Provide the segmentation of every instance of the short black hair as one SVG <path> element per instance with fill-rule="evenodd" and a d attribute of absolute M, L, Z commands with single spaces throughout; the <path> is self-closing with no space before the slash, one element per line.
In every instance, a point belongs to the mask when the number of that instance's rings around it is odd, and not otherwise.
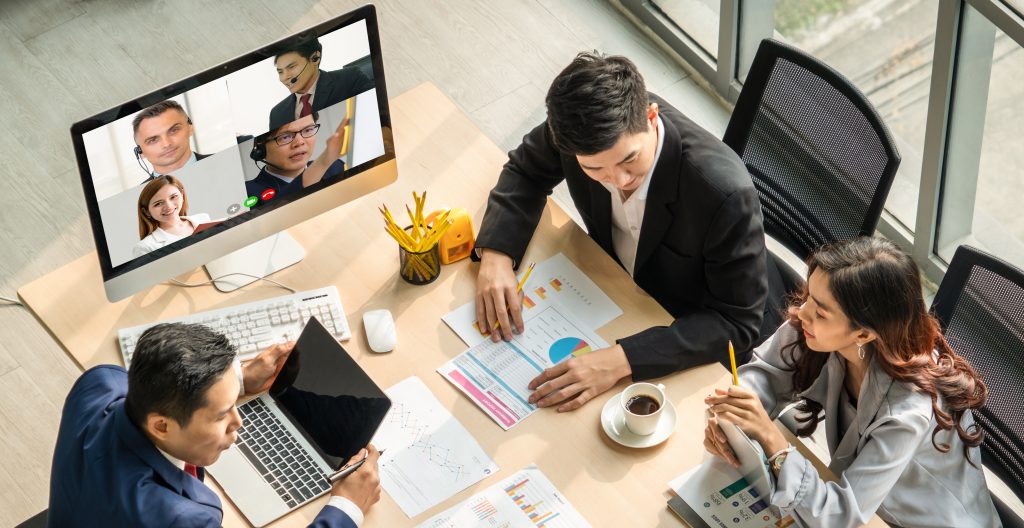
<path fill-rule="evenodd" d="M 553 81 L 545 99 L 547 110 L 547 124 L 554 145 L 565 154 L 592 155 L 612 148 L 623 134 L 646 131 L 646 116 L 649 100 L 644 81 L 633 62 L 622 56 L 605 56 L 597 52 L 582 52 Z"/>
<path fill-rule="evenodd" d="M 195 412 L 207 404 L 207 392 L 231 367 L 236 355 L 236 350 L 227 337 L 202 325 L 178 323 L 165 323 L 148 328 L 138 340 L 128 374 L 128 390 L 125 406 L 127 414 L 140 427 L 144 427 L 149 414 L 155 412 L 173 419 L 183 427 L 187 426 Z"/>
<path fill-rule="evenodd" d="M 296 37 L 280 47 L 277 51 L 274 57 L 274 63 L 281 56 L 290 52 L 294 52 L 307 59 L 311 59 L 313 54 L 318 52 L 322 52 L 322 45 L 314 32 L 311 31 L 306 33 L 298 35 Z"/>
<path fill-rule="evenodd" d="M 191 119 L 180 104 L 173 100 L 166 100 L 150 106 L 142 110 L 134 117 L 132 122 L 133 130 L 133 136 L 137 133 L 141 122 L 146 119 L 156 117 L 171 109 L 177 110 L 185 116 L 189 124 L 191 124 Z"/>

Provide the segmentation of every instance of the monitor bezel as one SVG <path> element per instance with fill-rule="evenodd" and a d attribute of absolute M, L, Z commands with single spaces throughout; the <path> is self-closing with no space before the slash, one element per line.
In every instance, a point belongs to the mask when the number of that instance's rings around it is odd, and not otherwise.
<path fill-rule="evenodd" d="M 101 272 L 109 301 L 118 300 L 147 287 L 134 285 L 127 288 L 113 287 L 111 282 L 130 273 L 152 267 L 155 274 L 166 275 L 168 269 L 177 269 L 183 272 L 212 260 L 181 258 L 186 264 L 175 266 L 155 266 L 161 262 L 187 251 L 192 246 L 201 245 L 219 236 L 225 240 L 232 227 L 256 223 L 281 224 L 282 212 L 295 213 L 304 220 L 314 215 L 302 215 L 292 203 L 328 192 L 331 187 L 341 185 L 363 189 L 358 195 L 391 183 L 398 178 L 395 170 L 373 171 L 387 164 L 394 165 L 395 155 L 376 9 L 373 5 L 366 5 L 300 31 L 267 45 L 162 87 L 74 123 L 70 129 Z M 374 82 L 385 151 L 381 156 L 346 170 L 346 179 L 308 189 L 232 218 L 195 236 L 182 239 L 171 247 L 159 249 L 116 266 L 112 265 L 94 184 L 83 139 L 84 134 L 133 114 L 151 105 L 181 94 L 272 57 L 284 46 L 303 37 L 311 31 L 320 36 L 365 20 L 374 75 Z M 251 243 L 278 232 L 254 227 L 253 236 L 240 237 Z M 389 178 L 373 183 L 359 176 L 369 172 L 385 172 Z M 247 243 L 230 244 L 223 254 L 245 247 Z M 344 198 L 337 205 L 353 199 L 352 193 L 332 193 Z M 326 210 L 321 205 L 315 208 L 318 215 Z"/>

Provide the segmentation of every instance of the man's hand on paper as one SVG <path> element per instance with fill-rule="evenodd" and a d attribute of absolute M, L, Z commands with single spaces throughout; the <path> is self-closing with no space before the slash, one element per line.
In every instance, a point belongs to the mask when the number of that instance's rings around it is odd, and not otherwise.
<path fill-rule="evenodd" d="M 715 388 L 715 393 L 706 397 L 705 402 L 714 416 L 715 424 L 713 428 L 711 418 L 707 427 L 711 430 L 710 437 L 718 443 L 719 452 L 723 442 L 727 446 L 724 434 L 718 425 L 718 420 L 735 424 L 750 438 L 760 443 L 765 453 L 772 454 L 787 447 L 788 443 L 765 410 L 760 400 L 755 393 L 736 385 L 730 385 L 726 390 Z M 706 429 L 705 438 L 705 447 L 710 433 Z M 714 451 L 707 449 L 713 453 L 718 454 Z"/>
<path fill-rule="evenodd" d="M 561 404 L 557 410 L 561 412 L 576 410 L 598 395 L 604 393 L 625 377 L 631 375 L 631 368 L 620 344 L 576 357 L 572 357 L 545 370 L 530 382 L 528 388 L 535 391 L 529 398 L 529 402 L 540 407 L 548 407 Z"/>
<path fill-rule="evenodd" d="M 507 341 L 512 339 L 513 331 L 517 334 L 522 332 L 524 328 L 521 299 L 518 289 L 518 282 L 514 274 L 512 258 L 501 252 L 484 248 L 481 255 L 481 262 L 477 280 L 476 312 L 477 322 L 484 335 L 490 335 L 493 342 L 503 339 Z M 500 324 L 500 330 L 492 333 L 496 321 Z"/>

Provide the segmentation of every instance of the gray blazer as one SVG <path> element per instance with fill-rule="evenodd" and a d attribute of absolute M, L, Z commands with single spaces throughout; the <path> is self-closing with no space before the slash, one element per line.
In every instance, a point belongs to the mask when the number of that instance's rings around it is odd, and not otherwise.
<path fill-rule="evenodd" d="M 738 370 L 741 384 L 757 393 L 768 414 L 774 419 L 787 404 L 805 396 L 824 405 L 824 424 L 831 460 L 829 469 L 840 478 L 837 482 L 824 482 L 811 463 L 797 452 L 791 453 L 782 466 L 771 502 L 805 526 L 841 527 L 863 525 L 876 513 L 890 525 L 908 527 L 955 526 L 960 527 L 986 527 L 1001 526 L 980 467 L 981 454 L 978 448 L 971 449 L 970 457 L 980 468 L 971 466 L 963 454 L 963 444 L 954 431 L 943 431 L 935 440 L 950 444 L 949 453 L 941 453 L 932 444 L 932 433 L 936 425 L 930 398 L 925 394 L 914 392 L 911 385 L 893 380 L 872 360 L 858 399 L 856 416 L 846 432 L 838 430 L 840 391 L 844 390 L 845 361 L 838 353 L 832 353 L 817 380 L 805 391 L 794 395 L 791 372 L 782 358 L 782 347 L 797 340 L 797 330 L 785 323 L 771 338 L 755 350 L 752 361 Z M 974 422 L 969 411 L 961 421 L 965 428 Z"/>

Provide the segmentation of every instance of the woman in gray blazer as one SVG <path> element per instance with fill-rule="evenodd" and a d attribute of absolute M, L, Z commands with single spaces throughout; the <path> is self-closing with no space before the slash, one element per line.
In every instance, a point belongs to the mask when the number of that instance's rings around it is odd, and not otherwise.
<path fill-rule="evenodd" d="M 936 321 L 926 310 L 917 265 L 892 242 L 866 237 L 821 248 L 810 260 L 807 286 L 789 312 L 789 321 L 755 351 L 751 362 L 738 370 L 740 385 L 717 390 L 705 399 L 713 415 L 705 432 L 705 449 L 737 466 L 718 421 L 733 422 L 764 448 L 778 483 L 770 501 L 802 525 L 832 527 L 863 525 L 875 514 L 894 526 L 1000 526 L 981 468 L 979 446 L 984 436 L 970 412 L 984 404 L 988 390 L 972 366 L 950 349 Z M 802 426 L 797 435 L 809 436 L 823 419 L 831 458 L 830 468 L 839 478 L 837 482 L 824 482 L 810 462 L 792 448 L 771 421 L 791 402 L 798 402 Z"/>

